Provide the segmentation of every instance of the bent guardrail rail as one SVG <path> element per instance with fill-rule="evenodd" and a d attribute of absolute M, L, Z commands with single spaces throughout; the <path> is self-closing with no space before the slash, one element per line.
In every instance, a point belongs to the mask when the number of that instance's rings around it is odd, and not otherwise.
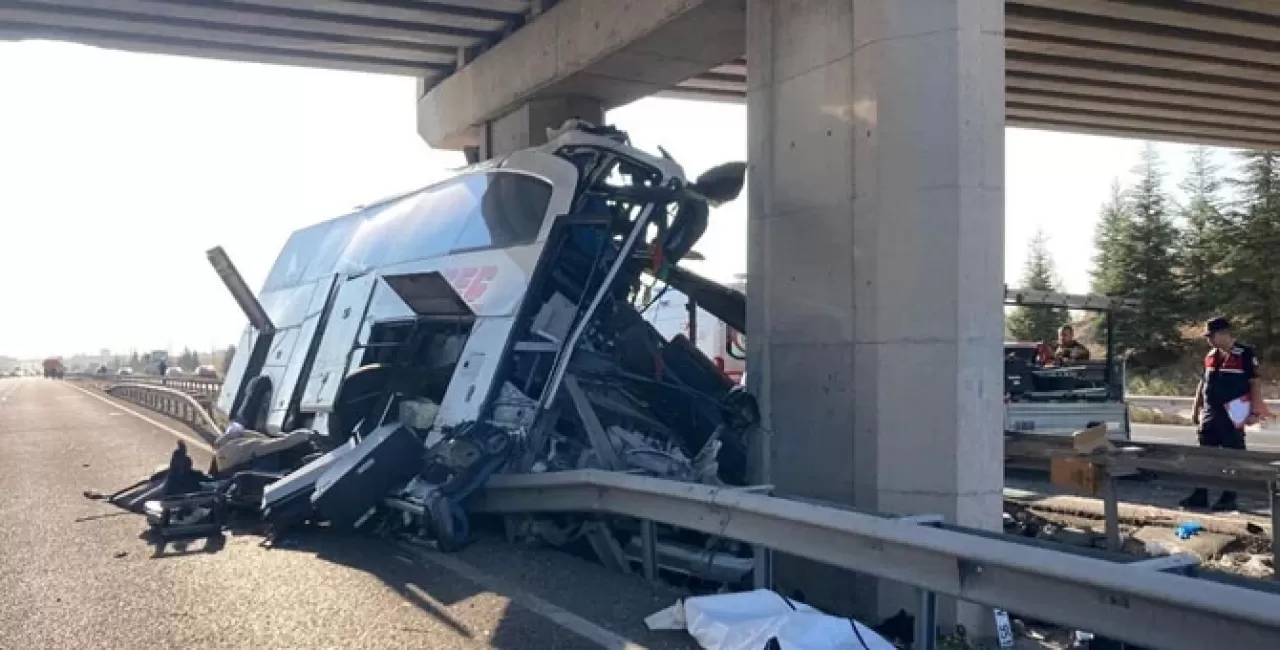
<path fill-rule="evenodd" d="M 470 505 L 474 511 L 498 514 L 581 512 L 627 516 L 738 540 L 833 566 L 911 585 L 926 591 L 1090 631 L 1135 644 L 1172 649 L 1280 647 L 1280 595 L 1269 583 L 1214 576 L 1192 577 L 1162 572 L 1186 567 L 1116 555 L 1106 559 L 997 534 L 951 526 L 929 527 L 919 518 L 894 518 L 750 493 L 746 490 L 689 484 L 595 469 L 527 475 L 494 475 Z"/>

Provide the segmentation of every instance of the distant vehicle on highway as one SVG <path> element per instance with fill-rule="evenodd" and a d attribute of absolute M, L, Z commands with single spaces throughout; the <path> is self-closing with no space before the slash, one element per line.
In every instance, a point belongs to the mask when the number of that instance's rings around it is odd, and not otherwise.
<path fill-rule="evenodd" d="M 123 367 L 118 369 L 117 374 L 121 376 L 131 375 L 135 373 L 131 367 Z"/>
<path fill-rule="evenodd" d="M 64 376 L 66 369 L 61 359 L 55 357 L 51 357 L 46 359 L 42 362 L 43 374 L 46 378 L 60 379 Z"/>
<path fill-rule="evenodd" d="M 218 379 L 218 374 L 217 369 L 210 365 L 202 365 L 197 368 L 195 372 L 195 377 Z"/>
<path fill-rule="evenodd" d="M 183 376 L 185 373 L 182 368 L 178 367 L 170 367 L 166 369 L 165 374 L 166 377 L 170 377 Z"/>

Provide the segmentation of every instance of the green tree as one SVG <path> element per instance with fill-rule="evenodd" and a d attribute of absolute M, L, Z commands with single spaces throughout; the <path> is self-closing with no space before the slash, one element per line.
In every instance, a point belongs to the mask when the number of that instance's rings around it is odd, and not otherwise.
<path fill-rule="evenodd" d="M 179 366 L 185 371 L 189 372 L 194 371 L 199 364 L 197 355 L 189 348 L 184 348 L 179 358 Z"/>
<path fill-rule="evenodd" d="M 1006 328 L 1013 339 L 1023 341 L 1049 342 L 1055 340 L 1058 327 L 1069 322 L 1069 314 L 1066 309 L 1035 307 L 1019 307 L 1012 310 L 1007 319 Z M 1047 238 L 1042 230 L 1037 230 L 1028 243 L 1027 256 L 1018 288 L 1047 291 L 1055 291 L 1060 288 L 1052 257 L 1048 249 Z"/>
<path fill-rule="evenodd" d="M 1264 354 L 1274 357 L 1280 350 L 1280 267 L 1275 260 L 1276 252 L 1280 250 L 1280 152 L 1247 152 L 1242 155 L 1242 177 L 1233 182 L 1240 198 L 1230 218 L 1230 245 L 1226 250 L 1224 298 L 1228 301 L 1224 311 L 1234 315 L 1244 335 L 1261 347 Z"/>
<path fill-rule="evenodd" d="M 1208 148 L 1201 146 L 1192 151 L 1189 174 L 1180 185 L 1188 199 L 1181 212 L 1183 226 L 1179 244 L 1180 279 L 1189 317 L 1199 320 L 1207 318 L 1221 310 L 1225 288 L 1224 281 L 1227 271 L 1227 247 L 1230 240 L 1230 224 L 1222 209 L 1220 169 L 1213 161 Z"/>
<path fill-rule="evenodd" d="M 1170 213 L 1170 202 L 1163 188 L 1163 176 L 1158 155 L 1153 145 L 1147 144 L 1134 171 L 1138 179 L 1127 198 L 1127 212 L 1130 216 L 1110 253 L 1116 258 L 1109 281 L 1118 291 L 1109 292 L 1137 299 L 1142 307 L 1122 320 L 1128 324 L 1117 327 L 1117 338 L 1122 346 L 1140 352 L 1161 351 L 1182 343 L 1178 325 L 1189 320 L 1177 273 L 1177 253 L 1180 233 Z"/>
<path fill-rule="evenodd" d="M 1094 268 L 1091 273 L 1092 291 L 1097 294 L 1106 295 L 1115 295 L 1123 290 L 1123 268 L 1125 264 L 1123 243 L 1126 239 L 1132 223 L 1132 216 L 1129 212 L 1124 193 L 1118 180 L 1113 180 L 1110 199 L 1103 205 L 1095 233 L 1095 255 L 1093 259 Z"/>

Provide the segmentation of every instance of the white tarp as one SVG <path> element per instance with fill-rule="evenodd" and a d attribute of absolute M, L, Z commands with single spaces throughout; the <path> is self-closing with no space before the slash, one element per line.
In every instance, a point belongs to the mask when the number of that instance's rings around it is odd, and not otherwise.
<path fill-rule="evenodd" d="M 787 599 L 769 590 L 762 590 L 688 598 L 646 618 L 646 624 L 650 630 L 686 630 L 705 650 L 761 650 L 775 646 L 781 650 L 895 650 L 895 646 L 864 625 L 852 620 L 830 616 L 800 602 Z M 776 641 L 776 646 L 769 645 L 771 640 Z"/>

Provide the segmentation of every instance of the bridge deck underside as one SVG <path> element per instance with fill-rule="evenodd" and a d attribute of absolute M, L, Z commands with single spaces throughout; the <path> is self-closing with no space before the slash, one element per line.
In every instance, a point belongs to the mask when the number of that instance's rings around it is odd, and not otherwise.
<path fill-rule="evenodd" d="M 1280 1 L 1260 0 L 1006 0 L 1006 116 L 1011 126 L 1280 150 Z M 339 1 L 335 0 L 14 0 L 0 4 L 0 39 L 47 38 L 127 50 L 416 76 L 431 86 L 553 4 L 545 0 Z M 739 59 L 682 83 L 667 94 L 728 101 L 744 100 L 748 62 Z"/>

